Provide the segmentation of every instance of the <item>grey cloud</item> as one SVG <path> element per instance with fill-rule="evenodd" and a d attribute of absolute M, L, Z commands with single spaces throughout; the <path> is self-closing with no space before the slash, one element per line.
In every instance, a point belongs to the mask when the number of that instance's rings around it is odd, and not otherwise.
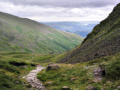
<path fill-rule="evenodd" d="M 119 1 L 115 0 L 72 0 L 74 1 L 68 0 L 0 0 L 0 11 L 5 12 L 22 17 L 24 17 L 39 21 L 73 21 L 98 21 L 102 20 L 111 12 L 113 8 Z"/>
<path fill-rule="evenodd" d="M 40 6 L 44 7 L 42 6 L 47 7 L 64 7 L 67 8 L 65 7 L 70 8 L 75 8 L 90 7 L 102 7 L 110 5 L 112 5 L 116 4 L 120 2 L 119 0 L 2 0 L 0 1 L 6 2 L 10 2 L 14 4 L 25 5 L 35 5 Z"/>

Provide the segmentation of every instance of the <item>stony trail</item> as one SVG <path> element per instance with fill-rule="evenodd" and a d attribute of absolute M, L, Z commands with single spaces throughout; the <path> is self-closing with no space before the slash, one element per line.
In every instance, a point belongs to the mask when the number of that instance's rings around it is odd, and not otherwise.
<path fill-rule="evenodd" d="M 24 77 L 30 85 L 34 88 L 35 88 L 39 90 L 44 90 L 45 88 L 41 82 L 40 82 L 38 78 L 37 80 L 37 74 L 44 69 L 45 69 L 45 68 L 39 65 L 37 65 L 36 69 L 31 71 L 28 75 Z"/>

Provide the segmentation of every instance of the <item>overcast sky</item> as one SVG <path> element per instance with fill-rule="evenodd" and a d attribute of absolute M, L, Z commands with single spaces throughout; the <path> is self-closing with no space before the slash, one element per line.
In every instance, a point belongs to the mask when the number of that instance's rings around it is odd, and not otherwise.
<path fill-rule="evenodd" d="M 0 11 L 8 13 L 22 17 L 27 18 L 28 18 L 39 21 L 39 22 L 48 21 L 100 21 L 106 18 L 112 10 L 114 6 L 120 2 L 120 0 L 0 0 Z"/>

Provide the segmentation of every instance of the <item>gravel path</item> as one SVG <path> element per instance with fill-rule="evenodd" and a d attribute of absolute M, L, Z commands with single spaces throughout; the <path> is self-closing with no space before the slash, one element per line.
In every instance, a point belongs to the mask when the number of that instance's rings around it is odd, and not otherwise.
<path fill-rule="evenodd" d="M 37 80 L 37 75 L 40 71 L 44 69 L 44 67 L 43 67 L 39 65 L 38 65 L 35 70 L 32 70 L 28 75 L 24 77 L 27 81 L 32 87 L 37 89 L 40 90 L 44 90 L 45 88 L 41 82 L 40 82 L 38 78 Z"/>

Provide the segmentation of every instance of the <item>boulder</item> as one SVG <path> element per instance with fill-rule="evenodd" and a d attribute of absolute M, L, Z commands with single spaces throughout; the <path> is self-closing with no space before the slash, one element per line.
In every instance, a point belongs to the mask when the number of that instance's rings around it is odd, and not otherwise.
<path fill-rule="evenodd" d="M 67 86 L 63 86 L 62 89 L 63 90 L 69 90 L 71 89 Z"/>
<path fill-rule="evenodd" d="M 47 67 L 47 71 L 52 70 L 58 70 L 60 67 L 56 64 L 49 64 Z"/>

